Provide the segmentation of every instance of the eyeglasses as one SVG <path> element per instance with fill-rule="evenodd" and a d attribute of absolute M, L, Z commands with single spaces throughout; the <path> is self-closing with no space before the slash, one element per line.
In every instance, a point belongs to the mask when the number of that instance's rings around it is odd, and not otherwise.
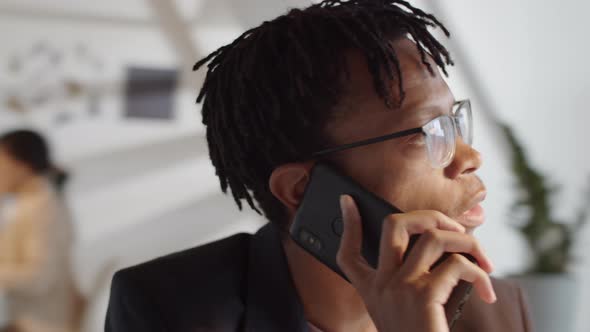
<path fill-rule="evenodd" d="M 313 158 L 324 157 L 322 156 L 349 149 L 381 142 L 388 140 L 420 133 L 424 135 L 429 159 L 433 167 L 438 168 L 443 168 L 449 165 L 453 159 L 456 147 L 456 137 L 459 135 L 465 144 L 472 145 L 473 137 L 472 113 L 470 99 L 458 101 L 454 104 L 450 115 L 442 115 L 428 122 L 424 126 L 405 130 L 386 135 L 359 141 L 321 150 L 312 154 Z"/>

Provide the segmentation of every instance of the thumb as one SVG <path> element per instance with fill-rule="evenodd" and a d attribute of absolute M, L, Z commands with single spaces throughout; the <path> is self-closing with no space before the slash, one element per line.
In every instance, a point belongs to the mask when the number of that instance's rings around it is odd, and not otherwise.
<path fill-rule="evenodd" d="M 338 264 L 344 273 L 355 286 L 362 283 L 371 273 L 373 269 L 368 264 L 362 255 L 362 229 L 360 213 L 352 197 L 348 195 L 341 195 L 340 202 L 343 220 L 343 231 L 337 258 Z"/>

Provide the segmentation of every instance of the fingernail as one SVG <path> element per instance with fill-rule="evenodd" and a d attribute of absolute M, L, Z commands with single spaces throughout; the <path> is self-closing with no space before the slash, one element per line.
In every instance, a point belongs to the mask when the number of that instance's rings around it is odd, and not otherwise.
<path fill-rule="evenodd" d="M 495 303 L 497 301 L 497 297 L 495 292 L 492 287 L 492 303 Z"/>
<path fill-rule="evenodd" d="M 346 222 L 348 214 L 347 213 L 348 208 L 347 205 L 347 200 L 346 195 L 341 195 L 340 198 L 340 204 L 343 220 L 343 222 Z"/>

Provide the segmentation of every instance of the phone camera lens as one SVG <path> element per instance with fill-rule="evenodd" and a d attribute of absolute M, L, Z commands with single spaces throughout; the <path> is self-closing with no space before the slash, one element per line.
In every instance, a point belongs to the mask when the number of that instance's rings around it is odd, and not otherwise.
<path fill-rule="evenodd" d="M 306 230 L 301 230 L 300 235 L 300 239 L 304 242 L 309 242 L 309 240 L 311 236 Z"/>
<path fill-rule="evenodd" d="M 318 239 L 314 238 L 311 238 L 310 244 L 314 247 L 313 248 L 317 250 L 318 251 L 322 249 L 322 247 L 321 243 Z"/>
<path fill-rule="evenodd" d="M 318 251 L 322 250 L 323 247 L 320 240 L 310 233 L 303 229 L 300 233 L 300 238 L 302 242 L 307 243 L 307 246 L 312 249 Z"/>

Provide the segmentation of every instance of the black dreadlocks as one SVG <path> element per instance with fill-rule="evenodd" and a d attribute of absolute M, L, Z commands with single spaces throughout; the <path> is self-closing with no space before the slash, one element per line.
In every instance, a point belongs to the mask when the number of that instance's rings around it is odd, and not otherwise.
<path fill-rule="evenodd" d="M 243 198 L 256 212 L 261 213 L 255 204 L 255 199 L 268 219 L 284 225 L 285 213 L 283 206 L 270 192 L 268 181 L 274 168 L 285 163 L 299 161 L 325 145 L 321 130 L 331 112 L 342 98 L 348 73 L 345 58 L 347 50 L 359 50 L 366 59 L 376 92 L 388 107 L 402 103 L 404 96 L 403 81 L 397 54 L 390 41 L 409 36 L 414 41 L 423 63 L 432 74 L 434 70 L 427 60 L 428 54 L 446 75 L 445 65 L 453 65 L 448 52 L 428 31 L 429 27 L 440 27 L 447 37 L 450 32 L 432 15 L 428 14 L 404 1 L 388 0 L 353 0 L 347 1 L 327 0 L 303 9 L 292 9 L 286 14 L 245 32 L 230 44 L 223 46 L 194 65 L 194 71 L 208 63 L 208 71 L 197 101 L 202 102 L 202 119 L 207 128 L 206 135 L 211 158 L 224 193 L 229 187 L 240 210 Z M 395 102 L 389 87 L 396 82 L 400 97 Z"/>

